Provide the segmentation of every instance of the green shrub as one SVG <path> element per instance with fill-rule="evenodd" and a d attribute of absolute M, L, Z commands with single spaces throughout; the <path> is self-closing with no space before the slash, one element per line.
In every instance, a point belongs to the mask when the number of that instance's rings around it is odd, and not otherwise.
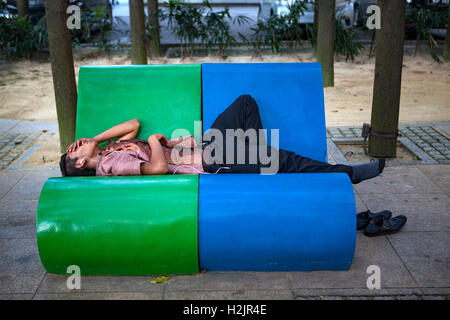
<path fill-rule="evenodd" d="M 306 3 L 302 0 L 296 0 L 288 6 L 289 12 L 284 15 L 272 15 L 266 21 L 259 20 L 256 26 L 250 29 L 253 31 L 252 37 L 257 41 L 254 46 L 255 56 L 259 56 L 261 46 L 264 45 L 270 46 L 272 53 L 281 53 L 285 47 L 285 43 L 287 41 L 290 51 L 295 52 L 297 44 L 302 44 L 301 40 L 304 35 L 304 32 L 300 25 L 300 19 L 306 8 Z"/>
<path fill-rule="evenodd" d="M 447 12 L 441 12 L 427 8 L 424 7 L 420 8 L 408 8 L 407 10 L 406 17 L 407 21 L 413 22 L 416 27 L 416 34 L 417 32 L 415 54 L 417 54 L 418 49 L 420 45 L 420 40 L 425 40 L 430 48 L 430 53 L 432 57 L 436 62 L 441 63 L 441 61 L 436 52 L 437 44 L 433 36 L 431 35 L 430 30 L 433 28 L 445 28 L 447 21 Z"/>
<path fill-rule="evenodd" d="M 248 18 L 240 15 L 232 19 L 228 8 L 219 11 L 213 10 L 211 4 L 206 0 L 203 3 L 203 7 L 199 7 L 186 4 L 181 0 L 170 0 L 166 3 L 168 7 L 168 14 L 161 17 L 168 20 L 168 26 L 176 35 L 180 42 L 181 57 L 185 58 L 185 48 L 188 44 L 190 51 L 192 57 L 196 46 L 195 42 L 199 40 L 205 47 L 210 55 L 213 48 L 217 47 L 220 56 L 224 58 L 226 49 L 238 42 L 230 33 L 231 28 L 230 21 L 240 24 L 248 22 Z"/>
<path fill-rule="evenodd" d="M 22 17 L 16 16 L 7 17 L 2 15 L 0 18 L 0 40 L 1 52 L 8 59 L 14 59 L 22 57 L 30 58 L 33 53 L 39 50 L 48 43 L 46 32 L 45 18 L 43 18 L 35 25 L 33 25 L 29 16 Z"/>
<path fill-rule="evenodd" d="M 342 55 L 346 57 L 346 61 L 354 61 L 355 57 L 362 52 L 364 47 L 357 41 L 360 39 L 359 34 L 355 32 L 354 28 L 345 28 L 343 24 L 341 19 L 339 17 L 335 20 L 335 24 L 334 47 L 335 53 Z"/>
<path fill-rule="evenodd" d="M 83 8 L 80 13 L 81 13 L 81 29 L 71 29 L 71 35 L 73 44 L 77 44 L 93 42 L 98 35 L 98 40 L 92 44 L 108 49 L 108 42 L 106 38 L 107 32 L 113 30 L 113 24 L 111 20 L 106 6 L 98 6 L 95 8 Z"/>
<path fill-rule="evenodd" d="M 191 55 L 193 55 L 194 45 L 194 41 L 202 37 L 201 31 L 204 29 L 202 25 L 201 16 L 202 18 L 203 8 L 186 5 L 180 0 L 170 0 L 166 3 L 168 6 L 168 13 L 165 17 L 168 21 L 168 25 L 175 33 L 180 42 L 181 57 L 185 58 L 184 46 L 188 44 L 191 46 Z"/>
<path fill-rule="evenodd" d="M 249 22 L 249 18 L 241 15 L 236 16 L 233 20 L 229 12 L 229 8 L 227 6 L 224 10 L 218 11 L 214 11 L 210 3 L 206 0 L 204 0 L 203 3 L 207 10 L 202 27 L 202 40 L 210 55 L 213 46 L 217 46 L 220 57 L 225 58 L 225 50 L 229 47 L 234 45 L 237 41 L 230 33 L 231 27 L 229 21 L 231 21 L 240 25 Z M 240 38 L 245 42 L 246 38 L 241 34 L 239 34 Z"/>
<path fill-rule="evenodd" d="M 358 41 L 360 38 L 359 34 L 352 28 L 345 28 L 341 18 L 337 17 L 335 20 L 334 41 L 334 48 L 335 54 L 339 54 L 345 56 L 347 61 L 354 61 L 355 57 L 363 51 L 364 47 Z M 317 28 L 311 24 L 311 26 L 307 25 L 306 28 L 306 34 L 312 46 L 315 47 L 317 40 Z"/>

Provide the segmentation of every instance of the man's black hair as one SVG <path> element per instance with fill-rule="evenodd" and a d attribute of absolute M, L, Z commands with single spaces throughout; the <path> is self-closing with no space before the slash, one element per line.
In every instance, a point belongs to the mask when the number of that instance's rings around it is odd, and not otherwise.
<path fill-rule="evenodd" d="M 96 170 L 95 169 L 87 168 L 77 168 L 75 165 L 78 159 L 76 158 L 69 158 L 67 157 L 67 153 L 64 153 L 61 157 L 59 164 L 62 176 L 64 177 L 69 176 L 95 176 L 96 172 Z"/>

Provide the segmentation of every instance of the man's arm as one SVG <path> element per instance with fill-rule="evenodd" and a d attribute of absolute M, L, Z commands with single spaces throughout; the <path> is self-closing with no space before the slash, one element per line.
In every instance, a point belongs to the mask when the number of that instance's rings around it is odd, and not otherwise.
<path fill-rule="evenodd" d="M 168 171 L 168 167 L 163 151 L 160 141 L 161 137 L 157 134 L 149 136 L 148 142 L 152 153 L 150 162 L 145 162 L 141 164 L 141 175 L 151 175 L 166 174 Z"/>
<path fill-rule="evenodd" d="M 135 138 L 139 129 L 140 125 L 139 121 L 136 119 L 132 119 L 117 125 L 101 133 L 93 138 L 97 143 L 100 143 L 111 139 L 118 138 L 118 140 L 122 140 L 133 139 Z"/>
<path fill-rule="evenodd" d="M 71 152 L 76 150 L 80 146 L 84 143 L 92 141 L 99 143 L 112 139 L 117 138 L 119 140 L 134 139 L 136 136 L 140 126 L 140 122 L 136 119 L 132 119 L 117 125 L 101 133 L 93 138 L 82 138 L 74 142 L 67 148 L 67 152 Z"/>

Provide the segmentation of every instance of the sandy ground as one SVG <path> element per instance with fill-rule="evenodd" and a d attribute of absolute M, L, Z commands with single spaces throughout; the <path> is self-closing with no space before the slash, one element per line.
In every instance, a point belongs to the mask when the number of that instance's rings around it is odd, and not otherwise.
<path fill-rule="evenodd" d="M 14 62 L 0 62 L 0 118 L 42 121 L 57 121 L 50 62 L 24 61 Z M 440 65 L 433 61 L 429 55 L 421 55 L 416 57 L 405 55 L 404 60 L 400 114 L 400 122 L 416 122 L 438 120 L 450 120 L 450 62 Z M 356 59 L 354 63 L 346 62 L 341 58 L 337 58 L 335 64 L 335 87 L 325 89 L 325 98 L 326 120 L 327 126 L 360 125 L 364 122 L 370 122 L 375 59 L 363 54 Z M 129 56 L 112 56 L 93 54 L 83 58 L 75 58 L 75 68 L 77 79 L 79 67 L 83 65 L 113 65 L 130 64 Z M 309 62 L 314 61 L 308 53 L 299 55 L 265 56 L 256 59 L 244 56 L 229 57 L 225 62 Z M 58 149 L 50 145 L 52 139 L 43 142 L 42 150 L 46 155 L 39 152 L 29 161 L 28 165 L 52 165 L 57 157 Z M 199 63 L 206 62 L 224 62 L 218 58 L 206 58 L 181 59 L 161 59 L 149 61 L 149 63 L 156 64 Z M 43 161 L 43 156 L 50 161 Z"/>
<path fill-rule="evenodd" d="M 0 118 L 18 119 L 42 121 L 56 121 L 56 113 L 50 63 L 46 62 L 24 61 L 10 63 L 0 63 Z M 450 63 L 438 64 L 427 55 L 417 57 L 405 56 L 404 61 L 400 115 L 400 122 L 410 122 L 440 120 L 450 120 Z M 370 122 L 375 59 L 362 55 L 353 63 L 347 63 L 341 59 L 335 62 L 335 87 L 325 89 L 326 122 L 328 126 L 345 125 L 359 125 L 365 122 Z M 313 61 L 309 54 L 294 56 L 265 56 L 261 59 L 253 59 L 249 57 L 229 57 L 226 62 L 286 62 Z M 77 74 L 81 65 L 117 65 L 130 63 L 129 57 L 115 56 L 111 57 L 103 56 L 94 57 L 75 60 L 75 69 Z M 216 58 L 196 58 L 183 60 L 177 59 L 164 59 L 149 61 L 155 64 L 195 63 L 224 61 Z"/>
<path fill-rule="evenodd" d="M 59 148 L 59 137 L 58 133 L 48 133 L 44 136 L 42 136 L 35 142 L 41 146 L 35 151 L 24 165 L 24 167 L 37 167 L 48 168 L 58 166 L 61 154 Z"/>

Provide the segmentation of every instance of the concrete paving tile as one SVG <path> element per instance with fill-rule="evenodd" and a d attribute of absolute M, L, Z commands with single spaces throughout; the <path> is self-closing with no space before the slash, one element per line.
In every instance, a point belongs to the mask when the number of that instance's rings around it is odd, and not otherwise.
<path fill-rule="evenodd" d="M 424 300 L 445 300 L 445 296 L 422 296 L 421 299 Z"/>
<path fill-rule="evenodd" d="M 23 120 L 19 122 L 19 123 L 9 130 L 10 133 L 16 133 L 35 132 L 39 132 L 43 130 L 46 130 L 50 132 L 58 132 L 58 123 L 56 122 L 51 122 L 31 121 Z"/>
<path fill-rule="evenodd" d="M 38 287 L 39 284 L 44 276 L 45 272 L 39 258 L 35 239 L 0 239 L 0 294 L 21 293 L 34 293 Z"/>
<path fill-rule="evenodd" d="M 30 300 L 33 298 L 33 294 L 0 294 L 0 300 Z"/>
<path fill-rule="evenodd" d="M 425 287 L 450 287 L 450 232 L 410 232 L 406 233 L 401 233 L 388 236 L 389 240 L 419 285 Z"/>
<path fill-rule="evenodd" d="M 421 295 L 422 291 L 418 288 L 407 288 L 375 289 L 371 290 L 366 288 L 364 289 L 360 288 L 356 289 L 297 289 L 293 290 L 294 296 L 301 296 L 305 297 L 310 296 L 348 296 L 346 297 L 357 296 L 359 297 L 364 296 L 386 296 L 409 295 Z"/>
<path fill-rule="evenodd" d="M 438 295 L 442 296 L 446 295 L 450 295 L 450 287 L 444 288 L 429 288 L 425 287 L 420 290 L 426 295 Z"/>
<path fill-rule="evenodd" d="M 393 167 L 386 167 L 382 175 L 372 179 L 364 181 L 354 186 L 358 194 L 371 193 L 397 194 L 402 193 L 437 193 L 442 192 L 426 175 L 415 166 L 395 166 Z"/>
<path fill-rule="evenodd" d="M 20 122 L 20 120 L 6 119 L 0 119 L 0 135 L 1 135 L 9 131 L 10 130 Z"/>
<path fill-rule="evenodd" d="M 13 200 L 4 200 L 0 202 L 0 239 L 5 239 L 36 238 L 36 220 L 37 200 L 23 200 L 19 201 Z"/>
<path fill-rule="evenodd" d="M 321 300 L 330 301 L 339 300 L 337 301 L 346 300 L 345 297 L 341 296 L 324 296 L 320 297 L 317 297 Z"/>
<path fill-rule="evenodd" d="M 200 290 L 252 290 L 269 289 L 278 290 L 289 289 L 288 274 L 287 272 L 206 272 L 195 275 L 181 276 L 174 276 L 171 280 L 166 283 L 166 292 L 171 291 Z"/>
<path fill-rule="evenodd" d="M 387 209 L 392 211 L 393 216 L 404 215 L 409 219 L 401 232 L 412 231 L 450 231 L 450 198 L 444 194 L 440 193 L 431 194 L 426 193 L 424 194 L 364 194 L 360 195 L 361 199 L 373 213 L 375 212 Z"/>
<path fill-rule="evenodd" d="M 446 165 L 422 165 L 417 167 L 432 181 L 445 193 L 450 194 L 450 166 Z"/>
<path fill-rule="evenodd" d="M 293 298 L 292 292 L 289 290 L 249 290 L 227 291 L 218 291 L 212 290 L 198 291 L 194 291 L 188 290 L 186 291 L 170 291 L 165 293 L 164 299 L 167 300 L 292 300 Z"/>
<path fill-rule="evenodd" d="M 7 193 L 3 199 L 17 199 L 22 200 L 26 199 L 29 200 L 38 199 L 43 185 L 48 178 L 51 177 L 61 176 L 59 169 L 41 169 L 29 173 Z"/>
<path fill-rule="evenodd" d="M 404 296 L 399 296 L 398 295 L 397 300 L 419 300 L 419 297 L 416 295 L 406 295 Z"/>
<path fill-rule="evenodd" d="M 155 292 L 116 292 L 112 293 L 108 292 L 100 293 L 92 293 L 74 292 L 72 293 L 43 294 L 36 294 L 33 300 L 162 300 L 162 292 L 159 293 Z"/>
<path fill-rule="evenodd" d="M 439 129 L 445 133 L 449 136 L 450 136 L 450 124 L 446 124 L 442 123 L 444 124 L 436 124 L 435 126 Z"/>
<path fill-rule="evenodd" d="M 367 279 L 371 274 L 366 273 L 367 267 L 374 265 L 379 266 L 381 271 L 381 289 L 391 288 L 414 287 L 416 284 L 388 241 L 385 237 L 369 238 L 358 232 L 356 250 L 352 266 L 349 271 L 325 271 L 303 272 L 290 272 L 290 280 L 292 289 L 322 289 L 343 288 L 360 289 L 367 288 Z"/>
<path fill-rule="evenodd" d="M 163 284 L 151 284 L 149 281 L 155 278 L 150 276 L 142 277 L 144 276 L 81 276 L 81 288 L 77 292 L 97 293 L 102 292 L 159 292 L 163 289 Z M 53 293 L 69 293 L 73 291 L 67 288 L 66 282 L 69 276 L 46 274 L 37 292 L 40 294 Z"/>
<path fill-rule="evenodd" d="M 363 203 L 359 195 L 357 194 L 355 194 L 355 199 L 356 211 L 357 213 L 361 212 L 366 211 L 368 210 L 367 206 Z"/>
<path fill-rule="evenodd" d="M 20 171 L 6 172 L 4 171 L 0 173 L 0 199 L 1 199 L 29 172 L 25 171 Z"/>

